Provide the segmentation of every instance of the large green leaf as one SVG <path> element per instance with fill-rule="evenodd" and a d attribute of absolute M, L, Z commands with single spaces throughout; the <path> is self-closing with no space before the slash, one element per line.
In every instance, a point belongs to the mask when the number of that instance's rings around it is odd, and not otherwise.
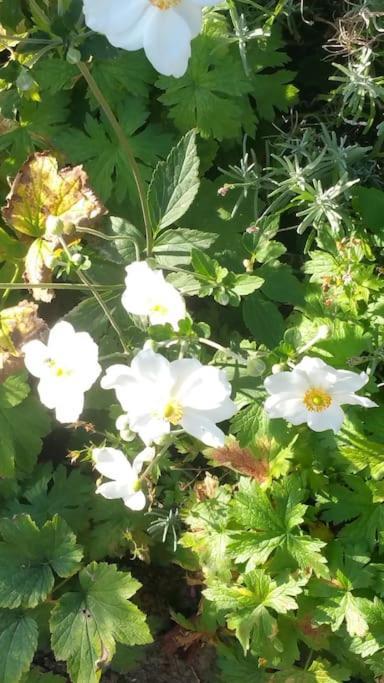
<path fill-rule="evenodd" d="M 155 223 L 156 229 L 163 229 L 173 224 L 184 215 L 192 203 L 198 191 L 199 185 L 199 159 L 197 153 L 195 132 L 192 131 L 183 137 L 177 146 L 173 149 L 165 162 L 160 162 L 154 172 L 148 194 L 149 203 Z"/>
<path fill-rule="evenodd" d="M 53 610 L 50 623 L 52 635 L 52 648 L 57 659 L 66 661 L 73 683 L 96 683 L 100 677 L 100 664 L 110 661 L 115 651 L 115 641 L 131 645 L 150 643 L 151 638 L 144 614 L 128 600 L 141 585 L 127 573 L 119 572 L 115 565 L 99 564 L 92 562 L 79 573 L 80 592 L 64 594 Z"/>
<path fill-rule="evenodd" d="M 28 473 L 32 470 L 42 446 L 42 438 L 50 431 L 50 421 L 46 411 L 36 399 L 28 396 L 30 389 L 23 375 L 10 375 L 0 387 L 0 432 L 1 436 L 0 445 L 0 477 L 13 477 L 16 470 L 19 475 Z"/>
<path fill-rule="evenodd" d="M 284 333 L 284 320 L 276 305 L 265 299 L 257 293 L 247 297 L 243 303 L 243 315 L 245 324 L 252 334 L 255 340 L 264 344 L 271 349 L 278 345 Z"/>
<path fill-rule="evenodd" d="M 9 610 L 0 610 L 0 679 L 1 683 L 18 683 L 22 675 L 29 667 L 37 647 L 38 637 L 38 630 L 36 620 L 17 610 L 13 611 Z"/>
<path fill-rule="evenodd" d="M 0 533 L 3 540 L 0 543 L 0 606 L 9 608 L 28 607 L 34 607 L 45 599 L 54 586 L 54 571 L 61 577 L 69 577 L 77 571 L 82 555 L 82 550 L 76 543 L 75 537 L 65 522 L 57 515 L 40 529 L 28 515 L 20 515 L 11 519 L 3 518 L 0 522 Z"/>

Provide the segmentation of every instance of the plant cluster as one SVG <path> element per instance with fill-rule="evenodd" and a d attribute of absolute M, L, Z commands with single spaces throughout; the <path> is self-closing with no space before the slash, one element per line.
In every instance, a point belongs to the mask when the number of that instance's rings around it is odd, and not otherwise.
<path fill-rule="evenodd" d="M 329 0 L 211 1 L 191 0 L 35 0 L 0 0 L 0 462 L 0 683 L 95 683 L 134 669 L 164 632 L 193 659 L 213 645 L 216 659 L 208 683 L 379 683 L 384 680 L 384 375 L 384 189 L 383 184 L 384 14 L 379 0 L 344 1 L 336 10 Z M 161 600 L 157 577 L 166 565 L 171 588 L 181 574 L 194 593 L 183 611 L 171 601 L 161 619 L 140 588 Z"/>

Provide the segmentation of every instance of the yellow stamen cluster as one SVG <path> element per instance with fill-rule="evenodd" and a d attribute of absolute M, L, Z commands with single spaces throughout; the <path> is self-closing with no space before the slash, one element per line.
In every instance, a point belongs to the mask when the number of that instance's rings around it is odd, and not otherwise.
<path fill-rule="evenodd" d="M 166 10 L 176 6 L 180 4 L 181 0 L 150 0 L 150 3 L 154 6 L 161 10 Z"/>
<path fill-rule="evenodd" d="M 183 408 L 178 402 L 174 401 L 170 401 L 165 407 L 163 414 L 164 418 L 173 425 L 179 424 L 183 416 Z"/>
<path fill-rule="evenodd" d="M 151 312 L 154 313 L 158 313 L 162 315 L 166 315 L 167 314 L 169 310 L 166 306 L 159 304 L 158 304 L 151 307 Z"/>
<path fill-rule="evenodd" d="M 320 388 L 311 388 L 305 393 L 303 401 L 306 407 L 310 411 L 317 412 L 321 412 L 325 410 L 330 406 L 332 402 L 332 398 L 329 393 L 324 390 Z"/>

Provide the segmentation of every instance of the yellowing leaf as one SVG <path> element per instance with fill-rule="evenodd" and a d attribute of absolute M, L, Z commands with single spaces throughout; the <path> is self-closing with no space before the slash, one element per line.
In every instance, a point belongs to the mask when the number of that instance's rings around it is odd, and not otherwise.
<path fill-rule="evenodd" d="M 44 337 L 48 329 L 44 321 L 37 316 L 37 305 L 28 301 L 22 301 L 16 306 L 5 309 L 0 313 L 0 384 L 10 375 L 23 369 L 24 363 L 23 358 L 20 350 L 23 344 L 33 339 Z"/>
<path fill-rule="evenodd" d="M 69 223 L 75 226 L 87 224 L 105 213 L 105 209 L 87 185 L 88 179 L 86 174 L 81 165 L 73 168 L 67 167 L 59 170 L 57 159 L 52 155 L 45 153 L 37 153 L 30 157 L 20 170 L 13 183 L 7 199 L 7 204 L 3 211 L 3 216 L 7 223 L 17 232 L 33 237 L 40 237 L 46 234 L 46 221 L 49 216 L 59 217 L 64 223 Z"/>
<path fill-rule="evenodd" d="M 27 247 L 24 278 L 27 283 L 36 284 L 52 281 L 52 264 L 55 250 L 60 246 L 60 234 L 67 241 L 74 238 L 67 235 L 75 232 L 77 227 L 90 224 L 107 211 L 88 186 L 88 177 L 81 166 L 63 168 L 59 171 L 57 158 L 47 153 L 36 153 L 28 159 L 16 176 L 7 199 L 7 204 L 2 211 L 4 219 L 16 233 L 19 239 Z M 34 287 L 32 296 L 39 301 L 50 302 L 55 294 L 51 289 Z"/>

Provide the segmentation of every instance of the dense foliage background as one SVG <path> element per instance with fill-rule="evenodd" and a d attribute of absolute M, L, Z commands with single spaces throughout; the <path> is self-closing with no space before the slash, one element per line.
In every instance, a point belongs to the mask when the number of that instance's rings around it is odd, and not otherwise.
<path fill-rule="evenodd" d="M 172 681 L 172 668 L 160 672 L 161 653 L 148 677 L 140 679 L 140 665 L 161 648 L 186 660 L 174 680 L 231 683 L 377 682 L 384 680 L 384 410 L 379 386 L 383 383 L 384 261 L 383 113 L 384 97 L 384 10 L 381 0 L 263 0 L 229 0 L 206 12 L 203 33 L 194 40 L 188 72 L 179 79 L 157 75 L 142 52 L 119 51 L 84 25 L 81 0 L 0 0 L 0 190 L 3 218 L 0 234 L 0 683 L 85 683 L 106 680 Z M 105 442 L 123 449 L 129 457 L 138 454 L 138 441 L 122 442 L 114 426 L 119 412 L 111 394 L 95 387 L 89 392 L 81 423 L 60 427 L 38 400 L 22 363 L 21 345 L 63 318 L 98 341 L 102 360 L 122 357 L 132 358 L 148 339 L 172 360 L 183 352 L 227 370 L 239 410 L 229 425 L 225 449 L 208 449 L 184 434 L 158 460 L 146 483 L 149 505 L 142 514 L 96 495 L 90 448 Z M 350 406 L 341 433 L 316 432 L 265 417 L 263 380 L 277 367 L 287 369 L 305 354 L 320 357 L 335 368 L 370 371 L 367 390 L 380 407 L 370 410 Z M 150 258 L 186 298 L 190 316 L 176 332 L 170 325 L 148 327 L 121 307 L 125 267 L 137 258 Z M 46 229 L 46 214 L 59 216 L 58 204 L 71 196 L 59 169 L 82 164 L 99 203 L 96 219 L 71 233 L 62 246 Z M 150 231 L 144 222 L 124 139 L 128 141 L 144 184 L 149 184 Z M 49 174 L 40 160 L 48 158 L 52 166 Z M 20 172 L 10 197 L 10 184 Z"/>

